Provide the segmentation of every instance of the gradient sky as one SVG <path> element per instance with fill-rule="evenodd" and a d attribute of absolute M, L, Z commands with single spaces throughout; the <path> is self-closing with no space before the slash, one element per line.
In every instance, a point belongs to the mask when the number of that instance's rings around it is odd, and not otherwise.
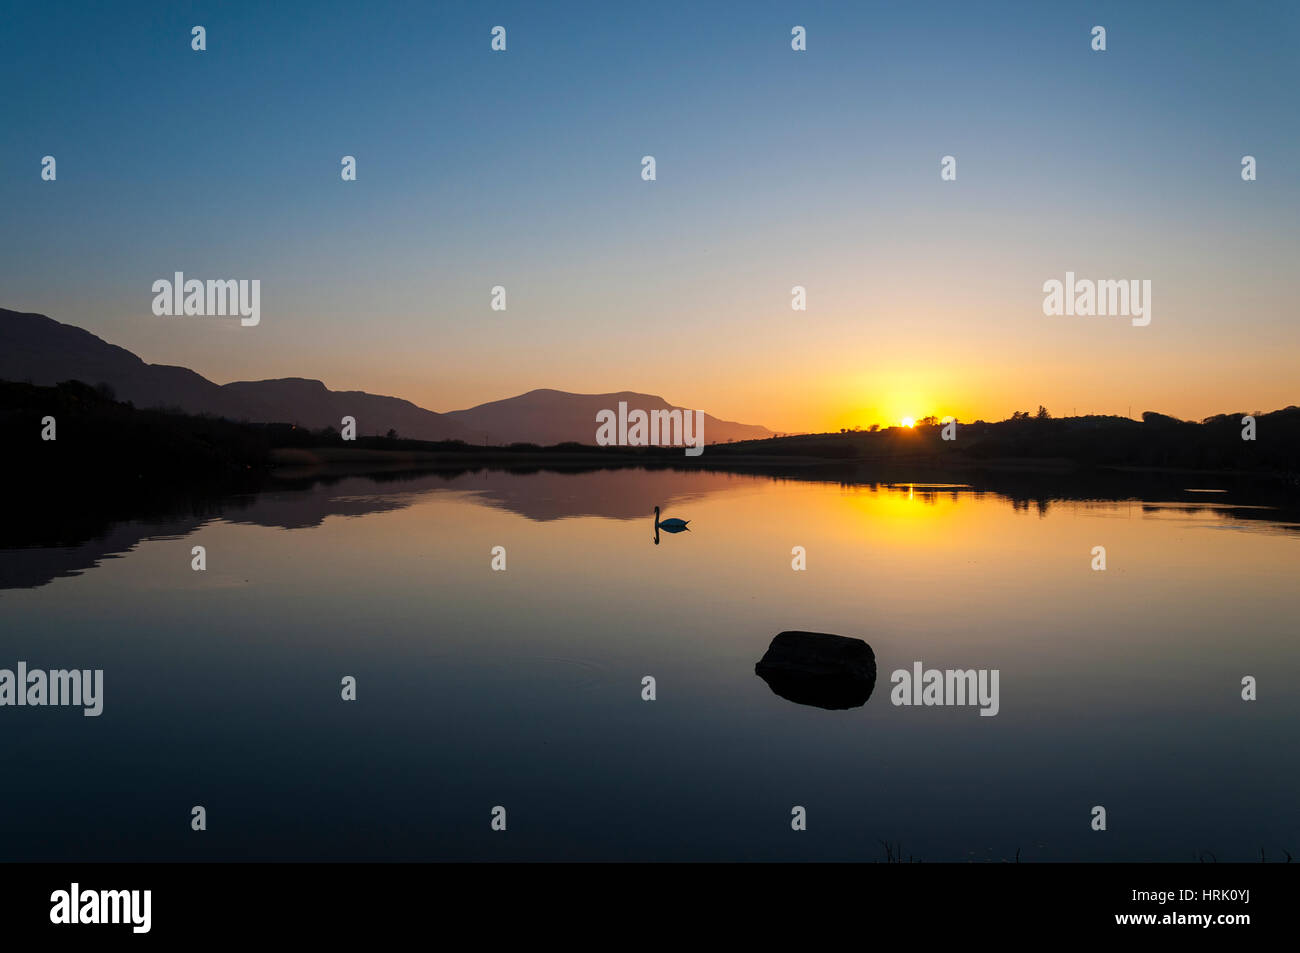
<path fill-rule="evenodd" d="M 156 363 L 185 364 L 217 382 L 301 375 L 450 411 L 544 386 L 587 393 L 633 389 L 779 431 L 835 429 L 928 414 L 995 419 L 1045 403 L 1055 414 L 1159 411 L 1190 418 L 1300 404 L 1300 310 L 1295 282 L 1300 269 L 1300 4 L 660 3 L 647 4 L 427 3 L 4 3 L 0 31 L 0 305 L 79 325 Z M 153 316 L 151 282 L 180 270 L 189 277 L 262 279 L 262 322 Z M 1071 270 L 1081 277 L 1152 280 L 1153 322 L 1142 329 L 1119 317 L 1044 317 L 1042 282 Z M 507 26 L 509 51 L 491 53 L 489 29 Z M 942 155 L 957 156 L 957 182 L 939 181 Z M 808 28 L 808 52 L 790 51 L 792 25 Z M 342 155 L 357 156 L 358 181 L 339 180 Z M 1243 154 L 1257 156 L 1259 181 L 1240 180 Z M 790 288 L 807 286 L 809 311 L 791 311 Z M 58 182 L 40 181 L 40 158 L 57 157 Z M 1108 28 L 1108 51 L 1089 49 L 1092 25 Z M 657 157 L 658 182 L 640 180 L 643 154 Z M 190 51 L 192 25 L 207 27 L 207 52 Z M 508 288 L 508 311 L 489 310 L 495 284 Z"/>

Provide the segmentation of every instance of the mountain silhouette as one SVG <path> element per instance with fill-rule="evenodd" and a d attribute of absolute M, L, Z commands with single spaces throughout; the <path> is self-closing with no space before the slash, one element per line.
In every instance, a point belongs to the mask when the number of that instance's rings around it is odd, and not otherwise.
<path fill-rule="evenodd" d="M 183 367 L 147 364 L 129 351 L 106 342 L 81 328 L 57 322 L 43 315 L 0 309 L 0 379 L 50 386 L 66 380 L 78 380 L 93 386 L 108 382 L 120 400 L 127 400 L 141 407 L 175 407 L 190 413 L 209 413 L 241 420 L 248 415 L 220 386 Z"/>
<path fill-rule="evenodd" d="M 475 434 L 479 442 L 498 444 L 528 442 L 549 445 L 572 441 L 590 444 L 595 442 L 596 414 L 603 409 L 618 413 L 619 402 L 626 402 L 628 410 L 670 410 L 676 407 L 659 396 L 630 392 L 587 395 L 570 393 L 551 389 L 537 389 L 515 397 L 486 403 L 466 410 L 453 411 L 445 415 Z M 765 427 L 724 421 L 705 413 L 704 418 L 704 438 L 706 443 L 768 438 L 773 433 Z"/>
<path fill-rule="evenodd" d="M 404 437 L 422 440 L 470 440 L 472 435 L 445 415 L 426 410 L 404 399 L 355 391 L 331 391 L 321 381 L 298 378 L 235 382 L 223 386 L 222 390 L 236 398 L 245 411 L 247 420 L 266 422 L 291 422 L 310 429 L 339 428 L 342 417 L 348 415 L 356 417 L 358 434 L 384 434 L 391 428 Z"/>
<path fill-rule="evenodd" d="M 295 424 L 312 429 L 339 428 L 343 415 L 356 417 L 358 434 L 384 434 L 391 428 L 410 438 L 429 440 L 468 439 L 468 434 L 455 423 L 402 399 L 355 392 L 331 392 L 321 381 L 292 379 L 246 382 L 219 385 L 184 367 L 148 364 L 129 351 L 106 342 L 81 328 L 57 322 L 43 315 L 0 309 L 0 378 L 48 386 L 67 380 L 78 380 L 91 385 L 108 384 L 118 400 L 129 401 L 140 408 L 171 407 L 190 414 L 206 414 L 238 420 Z"/>
<path fill-rule="evenodd" d="M 0 379 L 50 386 L 72 379 L 94 386 L 107 383 L 117 399 L 144 408 L 162 407 L 250 422 L 294 424 L 311 429 L 339 428 L 344 415 L 356 418 L 358 435 L 382 435 L 393 429 L 402 437 L 427 441 L 460 440 L 476 444 L 534 443 L 547 446 L 567 441 L 595 444 L 597 410 L 617 410 L 619 401 L 627 401 L 629 409 L 666 410 L 673 406 L 659 397 L 628 392 L 602 395 L 578 395 L 555 390 L 535 390 L 523 395 L 445 414 L 430 411 L 403 399 L 357 391 L 331 391 L 319 380 L 293 378 L 216 384 L 188 368 L 147 363 L 131 352 L 109 343 L 87 331 L 40 314 L 0 309 Z M 766 428 L 723 421 L 705 414 L 704 438 L 709 443 L 771 436 Z"/>

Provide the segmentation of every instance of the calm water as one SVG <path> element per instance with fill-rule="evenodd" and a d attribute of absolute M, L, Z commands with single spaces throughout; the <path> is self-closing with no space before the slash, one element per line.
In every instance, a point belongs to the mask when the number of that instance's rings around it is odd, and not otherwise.
<path fill-rule="evenodd" d="M 355 477 L 223 502 L 176 518 L 114 522 L 43 545 L 0 551 L 0 667 L 104 669 L 104 714 L 86 719 L 78 709 L 0 707 L 0 856 L 4 859 L 883 859 L 882 839 L 923 860 L 1141 860 L 1247 860 L 1300 848 L 1296 746 L 1300 531 L 1285 511 L 1251 507 L 1202 478 L 1141 499 L 1054 501 L 1050 477 L 1037 497 L 973 487 L 864 484 L 691 472 L 621 470 L 580 474 L 483 472 L 382 481 Z M 862 637 L 874 647 L 881 676 L 866 706 L 839 712 L 798 705 L 777 696 L 753 673 L 770 640 L 786 628 Z M 1000 711 L 891 706 L 889 674 L 919 659 L 928 667 L 1000 669 Z M 650 510 L 690 519 L 690 532 L 654 538 Z M 1259 678 L 1259 701 L 1240 700 L 1242 676 Z M 190 831 L 190 807 L 207 807 L 208 831 Z M 1108 831 L 1090 830 L 1092 806 L 1107 807 Z M 207 547 L 207 572 L 190 570 L 192 546 Z M 808 809 L 808 831 L 790 830 L 792 806 Z M 489 829 L 493 806 L 507 808 L 508 831 Z M 1093 546 L 1107 547 L 1107 572 L 1090 570 Z M 357 701 L 340 700 L 342 676 L 357 678 Z M 492 546 L 506 547 L 507 571 L 490 570 Z M 807 571 L 791 571 L 792 546 L 807 549 Z M 657 701 L 641 700 L 642 676 L 657 679 Z"/>

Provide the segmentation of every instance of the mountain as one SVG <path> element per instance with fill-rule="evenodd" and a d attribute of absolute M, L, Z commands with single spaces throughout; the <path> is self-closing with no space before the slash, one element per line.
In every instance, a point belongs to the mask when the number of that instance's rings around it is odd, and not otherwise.
<path fill-rule="evenodd" d="M 0 378 L 48 386 L 67 380 L 79 380 L 92 385 L 109 384 L 118 400 L 129 401 L 140 407 L 169 407 L 193 414 L 209 414 L 240 421 L 292 423 L 315 430 L 330 426 L 339 429 L 343 415 L 356 417 L 358 434 L 382 434 L 393 428 L 404 437 L 425 440 L 469 439 L 469 433 L 453 421 L 401 399 L 358 392 L 332 392 L 320 381 L 295 378 L 219 385 L 184 367 L 148 364 L 125 349 L 110 344 L 83 329 L 57 322 L 43 315 L 0 309 Z"/>
<path fill-rule="evenodd" d="M 626 402 L 628 410 L 670 410 L 676 407 L 658 396 L 629 392 L 588 395 L 571 393 L 550 389 L 537 389 L 515 397 L 482 404 L 469 409 L 449 412 L 445 415 L 474 434 L 476 441 L 503 445 L 518 442 L 528 442 L 549 445 L 570 441 L 593 445 L 597 429 L 596 414 L 602 410 L 609 410 L 617 414 L 620 402 Z M 724 421 L 705 413 L 704 418 L 704 439 L 707 444 L 731 440 L 762 439 L 773 435 L 766 427 Z"/>
<path fill-rule="evenodd" d="M 594 444 L 599 410 L 617 411 L 620 400 L 628 403 L 628 409 L 668 410 L 674 407 L 658 396 L 627 392 L 585 396 L 554 390 L 535 390 L 515 397 L 445 414 L 429 411 L 403 399 L 357 391 L 331 391 L 319 380 L 296 378 L 217 384 L 186 368 L 146 363 L 129 351 L 106 342 L 87 331 L 38 314 L 0 309 L 0 379 L 50 386 L 71 379 L 92 385 L 107 384 L 117 398 L 143 408 L 163 407 L 251 422 L 293 423 L 310 429 L 339 428 L 343 415 L 356 418 L 359 435 L 383 434 L 392 428 L 402 437 L 431 441 L 455 439 L 498 445 L 520 442 L 550 445 L 568 441 Z M 723 421 L 705 414 L 705 443 L 764 438 L 772 434 L 764 427 Z"/>
<path fill-rule="evenodd" d="M 297 378 L 271 380 L 229 383 L 221 388 L 247 409 L 247 420 L 267 422 L 293 422 L 310 429 L 339 428 L 342 416 L 349 415 L 356 419 L 358 434 L 383 434 L 392 428 L 402 437 L 423 440 L 471 440 L 470 433 L 445 415 L 426 410 L 404 399 L 355 391 L 330 391 L 321 381 Z"/>
<path fill-rule="evenodd" d="M 79 380 L 92 385 L 107 383 L 113 387 L 118 399 L 130 401 L 141 407 L 178 407 L 190 413 L 207 413 L 240 419 L 247 416 L 216 384 L 185 368 L 165 365 L 149 365 L 128 350 L 109 344 L 84 329 L 58 322 L 43 315 L 0 309 L 0 379 L 50 386 L 66 380 Z"/>

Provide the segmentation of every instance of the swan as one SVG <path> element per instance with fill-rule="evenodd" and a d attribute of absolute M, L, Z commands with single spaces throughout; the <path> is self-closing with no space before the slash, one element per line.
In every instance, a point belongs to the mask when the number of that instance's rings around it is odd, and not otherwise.
<path fill-rule="evenodd" d="M 656 529 L 662 529 L 668 532 L 679 532 L 687 529 L 688 520 L 682 520 L 678 518 L 670 518 L 660 521 L 660 507 L 656 506 L 654 510 Z"/>

